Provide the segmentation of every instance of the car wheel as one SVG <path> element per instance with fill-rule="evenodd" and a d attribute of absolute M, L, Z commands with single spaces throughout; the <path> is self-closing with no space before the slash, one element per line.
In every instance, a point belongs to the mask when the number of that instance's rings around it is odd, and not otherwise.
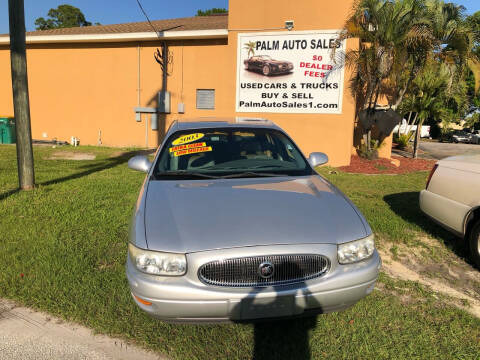
<path fill-rule="evenodd" d="M 480 268 L 480 220 L 478 220 L 470 233 L 469 240 L 469 247 L 471 259 L 472 259 L 478 268 Z"/>
<path fill-rule="evenodd" d="M 454 143 L 458 144 L 459 142 L 459 141 L 455 139 L 454 142 Z"/>
<path fill-rule="evenodd" d="M 265 65 L 262 70 L 263 74 L 266 76 L 268 76 L 270 74 L 271 70 L 269 66 L 267 65 Z"/>

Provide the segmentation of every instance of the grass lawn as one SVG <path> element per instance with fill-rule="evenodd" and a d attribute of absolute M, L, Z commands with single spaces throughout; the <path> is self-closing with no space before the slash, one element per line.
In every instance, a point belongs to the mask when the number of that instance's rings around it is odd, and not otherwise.
<path fill-rule="evenodd" d="M 0 146 L 0 296 L 88 326 L 99 332 L 133 340 L 138 344 L 178 359 L 209 359 L 288 358 L 296 359 L 385 358 L 478 359 L 480 355 L 480 320 L 453 306 L 434 293 L 414 282 L 399 281 L 382 274 L 377 291 L 346 311 L 312 318 L 254 325 L 171 325 L 150 318 L 137 309 L 130 297 L 124 272 L 128 223 L 144 175 L 127 169 L 128 155 L 119 155 L 119 150 L 93 147 L 66 148 L 34 147 L 37 188 L 30 192 L 17 192 L 16 154 L 14 146 Z M 446 251 L 461 253 L 450 235 L 429 222 L 418 210 L 418 191 L 423 188 L 427 174 L 423 172 L 394 176 L 371 176 L 329 173 L 329 168 L 321 171 L 354 201 L 365 214 L 377 236 L 378 245 L 395 252 L 395 246 L 403 244 L 414 248 L 419 235 L 432 237 L 445 244 Z M 61 151 L 94 153 L 98 159 L 89 161 L 49 160 L 53 153 Z"/>

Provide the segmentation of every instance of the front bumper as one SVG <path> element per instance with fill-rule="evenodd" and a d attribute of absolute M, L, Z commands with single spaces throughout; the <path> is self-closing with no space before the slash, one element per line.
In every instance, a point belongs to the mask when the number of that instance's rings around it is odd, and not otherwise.
<path fill-rule="evenodd" d="M 326 313 L 346 309 L 373 291 L 381 264 L 381 260 L 377 251 L 368 259 L 358 263 L 347 265 L 332 264 L 329 272 L 322 277 L 287 286 L 256 288 L 231 288 L 212 286 L 201 283 L 196 275 L 199 263 L 204 263 L 206 259 L 213 260 L 210 251 L 187 256 L 189 267 L 186 275 L 181 277 L 160 277 L 139 273 L 128 258 L 126 271 L 132 294 L 138 306 L 150 315 L 166 321 L 179 322 L 223 322 L 299 316 L 315 313 Z M 309 245 L 310 252 L 332 255 L 337 245 L 324 245 Z M 301 254 L 303 245 L 293 247 L 289 246 L 281 246 L 280 252 L 291 253 L 294 248 Z M 249 256 L 254 248 L 257 255 L 259 246 L 247 249 L 247 255 L 243 251 L 241 256 Z M 222 252 L 225 257 L 230 257 L 227 251 L 214 251 L 217 259 Z M 263 253 L 269 253 L 278 247 L 263 247 Z M 145 305 L 136 300 L 136 296 L 151 303 L 151 305 Z M 322 252 L 311 251 L 315 247 L 322 247 Z"/>
<path fill-rule="evenodd" d="M 286 67 L 285 67 L 281 69 L 279 68 L 273 68 L 271 69 L 271 73 L 273 74 L 288 73 L 293 71 L 293 66 L 292 68 Z"/>

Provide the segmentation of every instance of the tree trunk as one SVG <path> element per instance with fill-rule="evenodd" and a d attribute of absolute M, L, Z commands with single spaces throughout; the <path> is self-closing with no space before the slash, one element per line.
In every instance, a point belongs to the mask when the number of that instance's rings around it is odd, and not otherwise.
<path fill-rule="evenodd" d="M 402 89 L 401 89 L 395 102 L 393 106 L 396 110 L 403 100 L 404 97 L 410 84 L 413 80 L 415 77 L 415 64 L 411 68 L 409 77 L 406 83 Z"/>
<path fill-rule="evenodd" d="M 34 170 L 34 163 L 32 146 L 30 116 L 27 73 L 26 60 L 25 29 L 24 4 L 24 0 L 9 0 L 9 20 L 10 40 L 11 72 L 14 108 L 14 113 L 16 124 L 16 141 L 18 174 L 19 180 L 19 185 L 22 190 L 28 190 L 33 188 L 35 183 Z"/>
<path fill-rule="evenodd" d="M 415 135 L 414 148 L 413 153 L 413 157 L 415 160 L 418 156 L 418 147 L 420 142 L 421 136 L 421 128 L 424 120 L 420 119 L 418 125 L 417 123 L 417 127 Z"/>

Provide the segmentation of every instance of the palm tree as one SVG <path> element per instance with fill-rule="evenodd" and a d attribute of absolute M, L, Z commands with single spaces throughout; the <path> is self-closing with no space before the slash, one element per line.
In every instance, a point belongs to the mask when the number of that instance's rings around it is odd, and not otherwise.
<path fill-rule="evenodd" d="M 465 78 L 469 69 L 473 72 L 475 79 L 475 93 L 480 86 L 480 64 L 474 51 L 475 37 L 470 25 L 466 21 L 463 13 L 465 9 L 461 6 L 439 0 L 427 0 L 426 5 L 426 12 L 430 29 L 434 39 L 433 46 L 429 59 L 433 59 L 438 63 L 442 63 L 442 67 L 432 71 L 432 62 L 429 62 L 421 77 L 415 82 L 414 87 L 418 90 L 420 85 L 419 81 L 423 78 L 425 80 L 426 73 L 436 73 L 447 81 L 441 113 L 437 111 L 437 115 L 441 115 L 442 121 L 451 122 L 463 114 L 467 106 L 467 99 Z M 417 111 L 420 119 L 417 125 L 413 157 L 417 157 L 421 126 L 425 119 L 421 117 L 423 107 L 428 105 L 428 99 L 419 102 Z M 433 115 L 432 108 L 425 110 Z"/>
<path fill-rule="evenodd" d="M 414 146 L 413 157 L 416 158 L 418 154 L 418 146 L 421 134 L 421 128 L 425 120 L 430 117 L 437 117 L 443 115 L 444 107 L 444 101 L 449 84 L 451 75 L 449 70 L 445 64 L 432 61 L 420 72 L 413 82 L 413 86 L 414 90 L 410 96 L 412 110 L 416 112 L 419 120 L 417 124 L 417 130 L 415 136 L 415 142 Z"/>
<path fill-rule="evenodd" d="M 339 42 L 348 38 L 360 38 L 360 45 L 359 50 L 350 51 L 345 55 L 346 65 L 354 70 L 353 90 L 356 95 L 359 89 L 365 100 L 365 106 L 369 109 L 374 109 L 380 96 L 390 89 L 385 82 L 391 77 L 392 72 L 398 73 L 404 73 L 406 64 L 411 57 L 413 61 L 413 54 L 417 57 L 415 62 L 411 61 L 415 66 L 420 66 L 425 61 L 426 51 L 421 51 L 421 46 L 425 48 L 432 47 L 432 36 L 426 25 L 425 8 L 421 0 L 399 0 L 395 1 L 377 0 L 362 0 L 356 3 L 353 13 L 346 22 L 344 31 L 339 38 Z M 423 54 L 423 59 L 419 58 Z"/>
<path fill-rule="evenodd" d="M 449 83 L 460 83 L 465 75 L 466 68 L 471 67 L 480 84 L 480 68 L 478 59 L 473 51 L 474 37 L 470 28 L 464 20 L 463 7 L 437 0 L 360 0 L 355 4 L 352 14 L 347 20 L 342 33 L 337 40 L 341 41 L 350 38 L 358 38 L 360 42 L 359 49 L 350 51 L 345 54 L 345 66 L 351 68 L 353 75 L 350 82 L 350 87 L 357 104 L 357 113 L 360 120 L 371 118 L 373 119 L 379 98 L 385 97 L 392 109 L 405 108 L 402 103 L 407 96 L 412 102 L 412 91 L 419 86 L 414 81 L 433 59 L 449 66 Z M 417 99 L 419 107 L 423 102 Z"/>
<path fill-rule="evenodd" d="M 420 140 L 421 132 L 421 128 L 425 120 L 429 118 L 450 122 L 460 113 L 465 110 L 467 102 L 465 81 L 451 81 L 454 76 L 452 68 L 447 64 L 436 59 L 431 59 L 413 81 L 411 91 L 405 98 L 403 105 L 410 111 L 416 113 L 415 117 L 418 117 L 417 130 L 415 135 L 415 139 L 413 157 L 416 158 L 418 154 L 418 147 Z"/>
<path fill-rule="evenodd" d="M 353 74 L 350 83 L 350 88 L 357 104 L 357 113 L 360 119 L 366 119 L 363 123 L 372 123 L 378 102 L 381 97 L 387 97 L 391 106 L 395 107 L 400 102 L 408 88 L 408 84 L 413 80 L 415 74 L 425 61 L 428 49 L 432 47 L 432 36 L 426 24 L 424 3 L 420 0 L 399 0 L 395 1 L 377 0 L 360 0 L 355 6 L 352 15 L 348 18 L 343 31 L 337 41 L 342 41 L 349 38 L 356 38 L 360 40 L 359 49 L 348 51 L 345 55 L 345 65 L 352 70 Z M 370 132 L 367 127 L 367 147 Z M 405 66 L 412 67 L 411 71 L 406 71 Z"/>
<path fill-rule="evenodd" d="M 250 57 L 254 55 L 255 55 L 255 53 L 256 43 L 254 41 L 250 41 L 250 42 L 244 44 L 244 49 L 247 50 L 248 50 L 248 52 L 247 56 Z"/>

